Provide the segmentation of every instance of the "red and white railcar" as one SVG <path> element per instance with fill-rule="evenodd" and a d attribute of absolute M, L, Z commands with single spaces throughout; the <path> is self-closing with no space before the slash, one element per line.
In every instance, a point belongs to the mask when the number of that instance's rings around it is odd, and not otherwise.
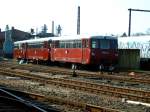
<path fill-rule="evenodd" d="M 45 60 L 45 61 L 50 59 L 50 50 L 51 38 L 40 38 L 38 39 L 32 39 L 28 40 L 18 41 L 14 43 L 14 52 L 13 54 L 15 59 L 19 59 L 32 60 Z"/>
<path fill-rule="evenodd" d="M 51 55 L 51 61 L 57 61 L 70 62 L 77 65 L 78 64 L 92 65 L 105 66 L 111 66 L 116 64 L 118 59 L 118 52 L 117 48 L 118 48 L 117 40 L 115 37 L 109 36 L 70 36 L 72 37 L 66 36 L 68 37 L 61 37 L 53 38 L 52 42 Z"/>
<path fill-rule="evenodd" d="M 14 53 L 14 58 L 21 58 L 29 60 L 45 60 L 55 62 L 66 62 L 74 64 L 72 65 L 74 66 L 79 64 L 90 65 L 95 65 L 100 67 L 105 66 L 111 66 L 116 64 L 118 60 L 118 45 L 117 38 L 110 36 L 62 36 L 60 37 L 52 37 L 36 39 L 21 41 L 16 42 L 14 43 L 16 47 L 15 46 Z M 19 45 L 20 47 L 20 48 L 18 47 Z"/>

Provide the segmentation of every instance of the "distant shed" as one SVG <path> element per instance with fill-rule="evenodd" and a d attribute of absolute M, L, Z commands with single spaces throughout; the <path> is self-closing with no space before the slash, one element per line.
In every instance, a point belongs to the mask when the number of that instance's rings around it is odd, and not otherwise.
<path fill-rule="evenodd" d="M 122 69 L 139 69 L 140 67 L 140 49 L 119 49 L 119 68 Z"/>

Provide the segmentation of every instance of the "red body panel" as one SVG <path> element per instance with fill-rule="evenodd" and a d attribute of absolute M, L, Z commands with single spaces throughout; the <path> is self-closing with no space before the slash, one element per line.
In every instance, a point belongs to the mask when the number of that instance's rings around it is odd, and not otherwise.
<path fill-rule="evenodd" d="M 26 58 L 29 59 L 43 60 L 48 60 L 49 58 L 49 49 L 45 48 L 31 48 L 27 49 L 27 51 Z"/>
<path fill-rule="evenodd" d="M 109 65 L 107 64 L 111 64 L 117 62 L 118 58 L 118 54 L 116 50 L 112 50 L 110 49 L 106 50 L 96 49 L 92 49 L 91 52 L 91 64 L 96 64 L 97 65 L 101 63 Z"/>
<path fill-rule="evenodd" d="M 14 49 L 13 53 L 13 57 L 16 59 L 22 59 L 23 58 L 23 54 L 21 49 Z"/>
<path fill-rule="evenodd" d="M 81 48 L 67 48 L 69 49 L 65 48 L 66 49 L 58 48 L 52 48 L 51 53 L 51 58 L 52 56 L 51 60 L 54 61 L 70 62 L 77 63 L 81 63 L 88 64 L 90 59 L 90 53 L 89 51 L 91 50 L 87 49 L 84 49 L 84 50 Z"/>

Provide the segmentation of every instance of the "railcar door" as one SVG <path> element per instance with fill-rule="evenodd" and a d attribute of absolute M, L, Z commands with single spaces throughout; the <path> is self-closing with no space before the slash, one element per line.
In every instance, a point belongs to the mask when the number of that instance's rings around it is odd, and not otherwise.
<path fill-rule="evenodd" d="M 48 43 L 48 47 L 47 45 L 48 51 L 48 59 L 51 60 L 51 54 L 52 44 L 52 40 L 49 40 Z"/>
<path fill-rule="evenodd" d="M 43 45 L 44 44 L 42 49 L 41 47 L 41 51 L 42 55 L 41 57 L 44 59 L 42 60 L 48 60 L 49 58 L 49 42 L 48 41 L 44 41 Z"/>
<path fill-rule="evenodd" d="M 90 55 L 89 44 L 89 39 L 83 39 L 82 42 L 82 64 L 88 64 L 90 59 Z"/>
<path fill-rule="evenodd" d="M 51 61 L 58 61 L 57 58 L 58 57 L 57 54 L 58 49 L 59 45 L 59 41 L 57 39 L 56 41 L 52 41 L 51 52 Z M 58 53 L 59 53 L 59 52 L 58 51 Z"/>
<path fill-rule="evenodd" d="M 22 46 L 22 58 L 25 59 L 26 59 L 27 51 L 27 43 L 24 43 L 20 46 Z"/>

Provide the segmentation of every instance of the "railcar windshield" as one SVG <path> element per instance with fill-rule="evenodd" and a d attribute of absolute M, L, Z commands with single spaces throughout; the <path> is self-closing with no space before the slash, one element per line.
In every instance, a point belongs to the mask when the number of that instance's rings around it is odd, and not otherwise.
<path fill-rule="evenodd" d="M 91 44 L 91 48 L 96 49 L 96 48 L 105 49 L 117 49 L 118 45 L 117 44 L 117 40 L 113 39 L 92 39 Z"/>
<path fill-rule="evenodd" d="M 110 44 L 111 49 L 118 49 L 118 43 L 117 39 L 115 40 L 111 40 L 111 46 Z"/>
<path fill-rule="evenodd" d="M 105 40 L 100 40 L 99 43 L 99 45 L 100 43 L 99 48 L 104 49 L 110 49 L 110 40 L 107 40 L 103 39 Z"/>

